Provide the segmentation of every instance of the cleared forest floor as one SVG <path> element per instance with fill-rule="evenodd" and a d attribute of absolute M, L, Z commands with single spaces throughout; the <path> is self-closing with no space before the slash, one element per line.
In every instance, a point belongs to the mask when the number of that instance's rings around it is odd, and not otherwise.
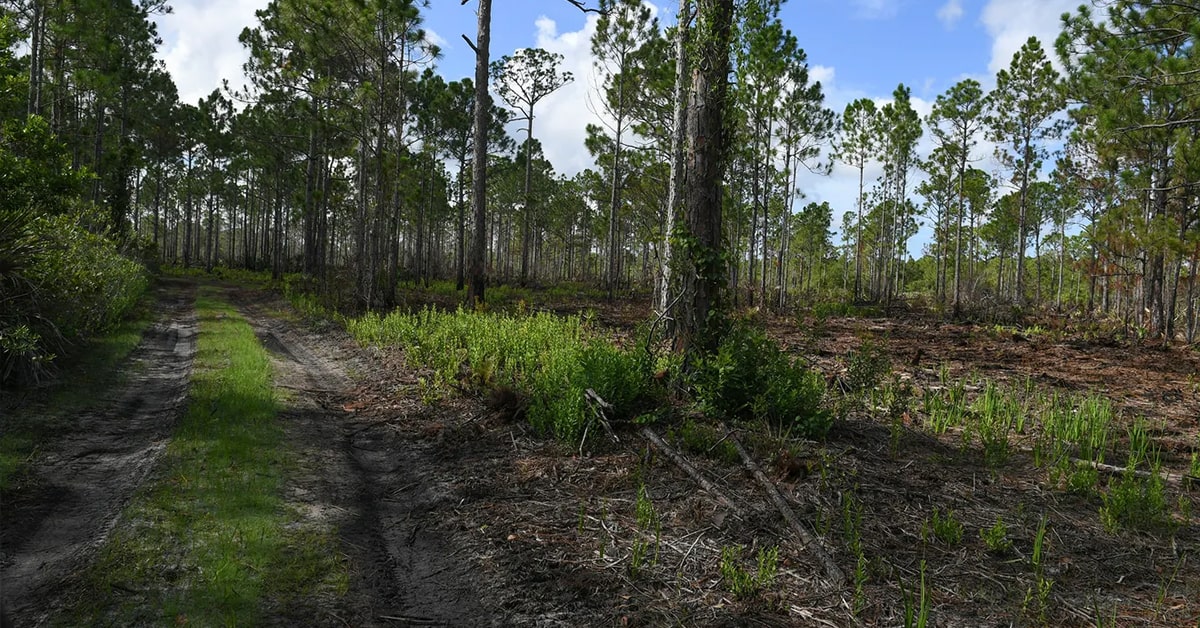
<path fill-rule="evenodd" d="M 431 390 L 425 373 L 406 362 L 402 351 L 359 347 L 335 326 L 303 324 L 281 300 L 261 292 L 231 287 L 225 292 L 272 355 L 286 442 L 298 461 L 284 481 L 285 500 L 310 525 L 336 530 L 351 577 L 345 594 L 264 610 L 271 623 L 315 625 L 902 625 L 925 605 L 932 625 L 1196 625 L 1200 618 L 1200 485 L 1187 478 L 1200 441 L 1200 359 L 1191 348 L 1156 349 L 1115 342 L 914 319 L 834 318 L 768 321 L 772 335 L 824 373 L 841 416 L 824 442 L 799 441 L 755 427 L 726 434 L 717 423 L 682 408 L 675 419 L 649 425 L 729 499 L 730 505 L 707 493 L 633 426 L 616 426 L 617 443 L 594 434 L 583 447 L 535 435 L 500 399 Z M 1125 451 L 1144 431 L 1159 448 L 1162 505 L 1143 525 L 1106 526 L 1101 516 L 1119 479 L 1150 476 L 1144 463 L 1132 475 L 1096 469 L 1089 487 L 1037 459 L 1037 429 L 1012 433 L 1001 457 L 985 456 L 969 425 L 989 384 L 1041 397 L 1098 395 L 1114 404 L 1111 452 Z M 32 568 L 52 584 L 12 584 L 35 559 L 37 529 L 59 529 L 52 486 L 65 482 L 60 454 L 46 454 L 35 464 L 42 481 L 7 494 L 2 515 L 4 596 L 20 625 L 48 622 L 72 590 L 71 578 L 108 530 L 100 524 L 64 558 Z M 820 547 L 805 546 L 730 446 L 735 437 L 757 461 Z M 594 308 L 598 322 L 627 335 L 646 309 L 637 303 L 608 308 L 578 301 L 539 304 L 560 312 Z M 934 431 L 924 408 L 953 387 L 962 387 L 967 421 Z M 842 394 L 868 354 L 885 356 L 891 367 L 877 370 L 876 393 Z M 120 498 L 106 501 L 94 520 L 120 526 Z M 847 579 L 834 584 L 817 555 L 828 552 Z M 187 320 L 188 310 L 168 308 L 161 326 Z M 71 434 L 45 451 L 71 452 Z M 82 421 L 81 429 L 103 432 L 106 428 Z M 1139 416 L 1145 429 L 1129 436 Z M 1110 455 L 1105 464 L 1127 465 Z"/>

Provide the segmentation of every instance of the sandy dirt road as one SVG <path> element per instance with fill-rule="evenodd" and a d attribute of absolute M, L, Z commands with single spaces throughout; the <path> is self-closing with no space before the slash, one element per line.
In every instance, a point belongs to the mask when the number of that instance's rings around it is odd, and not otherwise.
<path fill-rule="evenodd" d="M 52 440 L 39 454 L 32 471 L 0 509 L 0 592 L 16 626 L 44 623 L 71 574 L 87 563 L 118 520 L 122 508 L 152 470 L 168 441 L 185 402 L 196 344 L 195 289 L 189 283 L 167 282 L 158 286 L 157 318 L 123 367 L 123 382 L 74 418 L 73 429 Z"/>

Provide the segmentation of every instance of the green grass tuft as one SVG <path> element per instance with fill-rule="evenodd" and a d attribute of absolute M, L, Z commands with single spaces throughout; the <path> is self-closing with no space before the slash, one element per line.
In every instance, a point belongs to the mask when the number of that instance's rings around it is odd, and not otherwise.
<path fill-rule="evenodd" d="M 486 388 L 501 385 L 511 386 L 530 396 L 528 416 L 532 426 L 566 441 L 576 440 L 595 417 L 585 398 L 585 390 L 592 389 L 623 416 L 634 416 L 651 392 L 651 360 L 644 351 L 620 349 L 598 334 L 579 316 L 561 317 L 544 313 L 511 315 L 461 310 L 449 313 L 429 308 L 413 314 L 395 312 L 384 317 L 372 312 L 360 318 L 347 321 L 347 329 L 362 345 L 401 346 L 412 363 L 433 369 L 435 384 L 446 387 Z"/>

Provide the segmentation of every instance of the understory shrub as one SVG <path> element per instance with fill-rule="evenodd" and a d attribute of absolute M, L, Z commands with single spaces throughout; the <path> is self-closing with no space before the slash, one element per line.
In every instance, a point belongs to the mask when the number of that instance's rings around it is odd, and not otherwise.
<path fill-rule="evenodd" d="M 112 240 L 81 228 L 81 214 L 33 217 L 29 213 L 30 220 L 6 234 L 0 234 L 0 240 L 17 241 L 22 252 L 19 260 L 0 266 L 0 383 L 15 381 L 37 381 L 60 351 L 74 341 L 105 330 L 120 320 L 139 300 L 147 288 L 148 278 L 143 266 L 121 255 Z"/>
<path fill-rule="evenodd" d="M 411 314 L 397 312 L 382 316 L 372 313 L 347 321 L 347 329 L 362 344 L 403 347 L 409 360 L 432 369 L 439 385 L 458 384 L 477 387 L 511 386 L 529 397 L 528 420 L 539 430 L 565 440 L 576 440 L 595 417 L 585 395 L 588 388 L 614 407 L 614 419 L 631 417 L 651 395 L 651 360 L 644 351 L 619 349 L 607 339 L 597 336 L 579 316 L 561 317 L 545 313 L 518 315 L 467 311 L 445 312 L 428 308 Z"/>
<path fill-rule="evenodd" d="M 697 399 L 704 410 L 739 420 L 761 420 L 779 429 L 793 430 L 800 436 L 821 437 L 828 431 L 832 420 L 830 414 L 821 407 L 826 385 L 820 375 L 798 364 L 767 336 L 763 329 L 748 321 L 735 321 L 715 353 L 702 360 L 696 369 L 693 384 Z"/>
<path fill-rule="evenodd" d="M 592 339 L 574 347 L 563 347 L 553 353 L 543 369 L 530 379 L 530 387 L 533 393 L 528 411 L 530 421 L 535 427 L 567 440 L 574 440 L 595 417 L 594 410 L 588 407 L 586 392 L 591 389 L 602 399 L 612 405 L 621 418 L 632 416 L 650 396 L 650 364 L 644 352 L 621 350 L 606 340 Z"/>

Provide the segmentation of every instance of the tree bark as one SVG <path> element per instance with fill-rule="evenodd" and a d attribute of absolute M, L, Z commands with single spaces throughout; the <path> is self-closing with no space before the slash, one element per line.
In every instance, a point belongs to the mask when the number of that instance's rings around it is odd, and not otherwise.
<path fill-rule="evenodd" d="M 42 0 L 34 0 L 31 7 L 32 11 L 30 30 L 29 81 L 29 87 L 27 111 L 28 115 L 41 115 L 41 82 L 44 51 L 45 25 L 45 11 Z"/>
<path fill-rule="evenodd" d="M 533 204 L 531 184 L 532 158 L 532 152 L 533 146 L 532 142 L 533 120 L 533 103 L 531 103 L 527 124 L 526 159 L 524 174 L 524 211 L 522 231 L 522 244 L 520 274 L 520 282 L 522 286 L 527 285 L 529 279 L 533 224 Z"/>
<path fill-rule="evenodd" d="M 610 200 L 608 234 L 608 253 L 607 298 L 610 302 L 614 299 L 616 286 L 619 276 L 618 251 L 618 223 L 619 209 L 621 202 L 621 175 L 620 166 L 622 133 L 624 121 L 625 77 L 623 73 L 619 78 L 618 91 L 618 108 L 612 157 L 612 177 L 610 191 Z"/>
<path fill-rule="evenodd" d="M 719 344 L 719 327 L 715 322 L 722 310 L 725 281 L 725 254 L 721 234 L 722 212 L 722 179 L 724 174 L 726 133 L 725 114 L 728 86 L 730 40 L 734 0 L 699 0 L 696 29 L 696 45 L 699 61 L 692 70 L 692 90 L 689 98 L 686 202 L 687 256 L 685 272 L 681 278 L 684 294 L 677 305 L 675 347 L 689 357 L 709 352 Z"/>
<path fill-rule="evenodd" d="M 687 79 L 687 57 L 686 48 L 688 32 L 688 25 L 691 19 L 691 0 L 680 0 L 677 30 L 675 43 L 676 63 L 674 94 L 673 128 L 671 142 L 671 153 L 670 176 L 666 209 L 664 243 L 661 267 L 661 284 L 658 299 L 658 311 L 665 314 L 668 310 L 673 289 L 672 260 L 672 236 L 674 231 L 680 194 L 683 188 L 684 174 L 684 139 L 686 119 Z M 671 326 L 666 333 L 671 333 Z"/>
<path fill-rule="evenodd" d="M 465 286 L 465 226 L 466 222 L 465 199 L 465 183 L 464 178 L 466 174 L 465 164 L 466 160 L 465 154 L 461 154 L 459 158 L 460 166 L 457 184 L 457 214 L 455 260 L 456 291 L 462 291 Z"/>

